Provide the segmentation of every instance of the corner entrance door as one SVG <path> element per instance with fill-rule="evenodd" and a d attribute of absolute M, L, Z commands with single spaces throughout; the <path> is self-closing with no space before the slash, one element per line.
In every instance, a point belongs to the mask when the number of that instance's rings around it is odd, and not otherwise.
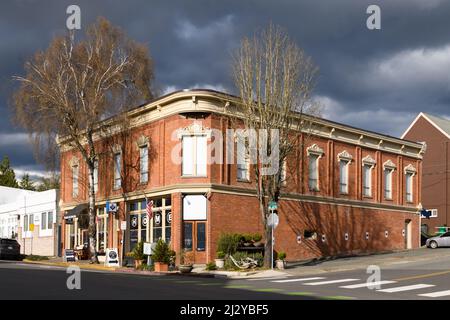
<path fill-rule="evenodd" d="M 183 244 L 186 251 L 193 251 L 195 263 L 200 264 L 206 263 L 206 221 L 184 221 L 184 234 L 183 236 L 184 240 Z"/>

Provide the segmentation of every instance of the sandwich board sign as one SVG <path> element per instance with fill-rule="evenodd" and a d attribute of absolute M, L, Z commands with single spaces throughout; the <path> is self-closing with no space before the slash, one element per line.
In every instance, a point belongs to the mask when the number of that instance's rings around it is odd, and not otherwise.
<path fill-rule="evenodd" d="M 107 247 L 106 252 L 105 266 L 110 267 L 119 267 L 119 257 L 117 248 L 108 248 Z"/>

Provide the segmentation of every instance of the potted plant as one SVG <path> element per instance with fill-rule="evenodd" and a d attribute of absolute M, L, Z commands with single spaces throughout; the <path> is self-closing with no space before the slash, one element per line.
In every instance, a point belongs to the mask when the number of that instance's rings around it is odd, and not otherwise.
<path fill-rule="evenodd" d="M 217 254 L 217 258 L 215 259 L 215 263 L 216 267 L 220 269 L 224 268 L 225 254 L 223 251 L 218 251 Z"/>
<path fill-rule="evenodd" d="M 141 241 L 134 247 L 132 251 L 127 253 L 126 255 L 129 257 L 131 257 L 134 259 L 135 267 L 136 269 L 140 267 L 142 264 L 142 263 L 145 258 L 143 251 L 143 245 L 144 245 L 143 241 Z"/>
<path fill-rule="evenodd" d="M 192 251 L 187 251 L 185 249 L 181 255 L 180 260 L 179 271 L 182 273 L 189 273 L 192 271 L 194 262 L 194 252 Z"/>
<path fill-rule="evenodd" d="M 286 254 L 285 252 L 281 252 L 277 254 L 276 267 L 281 270 L 284 270 L 285 268 L 285 262 Z"/>
<path fill-rule="evenodd" d="M 167 272 L 171 257 L 171 251 L 168 245 L 164 240 L 160 239 L 159 239 L 152 254 L 152 260 L 154 263 L 154 270 L 157 272 Z"/>

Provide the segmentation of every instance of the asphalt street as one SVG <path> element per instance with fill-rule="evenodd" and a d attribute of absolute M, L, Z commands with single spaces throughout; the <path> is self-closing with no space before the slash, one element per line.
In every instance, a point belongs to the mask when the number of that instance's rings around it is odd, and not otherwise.
<path fill-rule="evenodd" d="M 378 257 L 380 264 L 379 268 L 374 257 L 370 261 L 370 266 L 361 266 L 353 270 L 330 272 L 321 272 L 316 274 L 300 275 L 294 273 L 283 277 L 252 279 L 234 279 L 214 278 L 174 275 L 169 276 L 128 274 L 100 271 L 82 270 L 80 280 L 81 289 L 69 290 L 67 286 L 68 273 L 65 268 L 40 265 L 31 265 L 20 262 L 0 262 L 0 299 L 130 299 L 135 300 L 150 299 L 229 300 L 297 299 L 372 300 L 424 300 L 441 299 L 450 300 L 450 249 L 436 249 L 430 255 L 430 259 L 423 259 L 419 261 L 400 259 L 387 265 L 381 263 L 386 257 Z"/>

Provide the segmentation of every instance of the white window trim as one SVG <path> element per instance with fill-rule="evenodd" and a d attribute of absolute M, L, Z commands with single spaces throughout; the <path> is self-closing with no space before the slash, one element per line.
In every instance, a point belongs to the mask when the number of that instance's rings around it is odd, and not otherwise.
<path fill-rule="evenodd" d="M 207 177 L 208 175 L 207 170 L 208 172 L 208 139 L 208 135 L 205 133 L 196 133 L 192 134 L 186 134 L 182 135 L 181 140 L 183 145 L 183 138 L 188 137 L 193 137 L 193 149 L 192 154 L 194 158 L 192 162 L 192 174 L 185 174 L 183 171 L 183 163 L 184 153 L 183 146 L 182 147 L 182 154 L 181 173 L 182 177 L 191 177 L 195 178 L 202 177 Z M 205 170 L 205 174 L 198 174 L 197 165 L 197 141 L 198 137 L 202 137 L 206 138 L 206 153 Z"/>
<path fill-rule="evenodd" d="M 138 146 L 139 154 L 139 169 L 140 183 L 145 184 L 149 182 L 149 150 L 148 143 L 146 143 Z M 141 151 L 145 148 L 146 150 L 146 158 L 147 156 L 146 163 L 146 168 L 143 168 L 142 166 L 143 158 L 142 160 L 142 155 Z M 145 174 L 146 174 L 146 178 L 144 181 L 143 176 Z M 145 171 L 142 170 L 145 169 Z"/>
<path fill-rule="evenodd" d="M 309 154 L 308 157 L 308 186 L 310 191 L 320 191 L 319 166 L 319 162 L 320 156 L 316 154 Z M 313 157 L 315 157 L 316 167 L 316 177 L 315 187 L 312 187 L 311 184 L 311 170 L 310 165 L 312 156 Z"/>
<path fill-rule="evenodd" d="M 339 159 L 339 192 L 344 195 L 349 194 L 349 170 L 350 160 L 344 159 Z M 346 185 L 342 184 L 341 169 L 341 168 L 341 163 L 345 163 L 346 178 L 345 184 Z M 343 186 L 345 186 L 345 189 L 343 189 Z"/>
<path fill-rule="evenodd" d="M 79 164 L 76 164 L 72 166 L 72 197 L 74 198 L 78 197 L 79 193 Z"/>
<path fill-rule="evenodd" d="M 369 155 L 368 155 L 362 159 L 362 187 L 362 195 L 363 197 L 372 198 L 373 196 L 373 184 L 372 177 L 373 173 L 372 171 L 376 164 L 376 160 L 375 160 Z M 369 194 L 365 194 L 365 183 L 364 185 L 365 179 L 364 170 L 365 166 L 369 168 L 369 180 L 370 180 L 368 184 L 369 186 Z"/>
<path fill-rule="evenodd" d="M 53 236 L 53 228 L 51 229 L 48 228 L 49 215 L 53 216 L 52 217 L 53 224 L 54 226 L 55 216 L 53 211 L 45 211 L 40 213 L 41 221 L 39 233 L 39 237 L 48 237 Z M 42 225 L 42 217 L 43 213 L 46 213 L 46 227 L 45 229 L 41 229 Z"/>
<path fill-rule="evenodd" d="M 430 209 L 431 213 L 431 214 L 430 218 L 437 218 L 438 216 L 438 209 Z"/>
<path fill-rule="evenodd" d="M 337 157 L 339 165 L 339 190 L 340 194 L 349 194 L 349 166 L 353 158 L 353 156 L 345 150 L 344 150 L 337 155 Z M 341 179 L 341 175 L 340 168 L 341 162 L 346 162 L 346 186 L 344 192 L 342 189 Z"/>
<path fill-rule="evenodd" d="M 392 200 L 393 198 L 393 173 L 395 169 L 388 167 L 384 167 L 383 174 L 384 172 L 384 189 L 383 187 L 384 193 L 384 199 L 387 200 Z M 387 195 L 387 191 L 388 191 L 387 187 L 386 172 L 390 172 L 389 173 L 390 186 L 389 195 Z"/>
<path fill-rule="evenodd" d="M 118 151 L 115 151 L 113 155 L 113 166 L 114 164 L 113 173 L 113 190 L 117 190 L 121 189 L 122 183 L 121 175 L 122 169 L 122 153 Z M 116 177 L 117 169 L 116 156 L 119 156 L 119 166 L 118 179 L 117 176 Z M 119 185 L 117 183 L 118 181 Z"/>

